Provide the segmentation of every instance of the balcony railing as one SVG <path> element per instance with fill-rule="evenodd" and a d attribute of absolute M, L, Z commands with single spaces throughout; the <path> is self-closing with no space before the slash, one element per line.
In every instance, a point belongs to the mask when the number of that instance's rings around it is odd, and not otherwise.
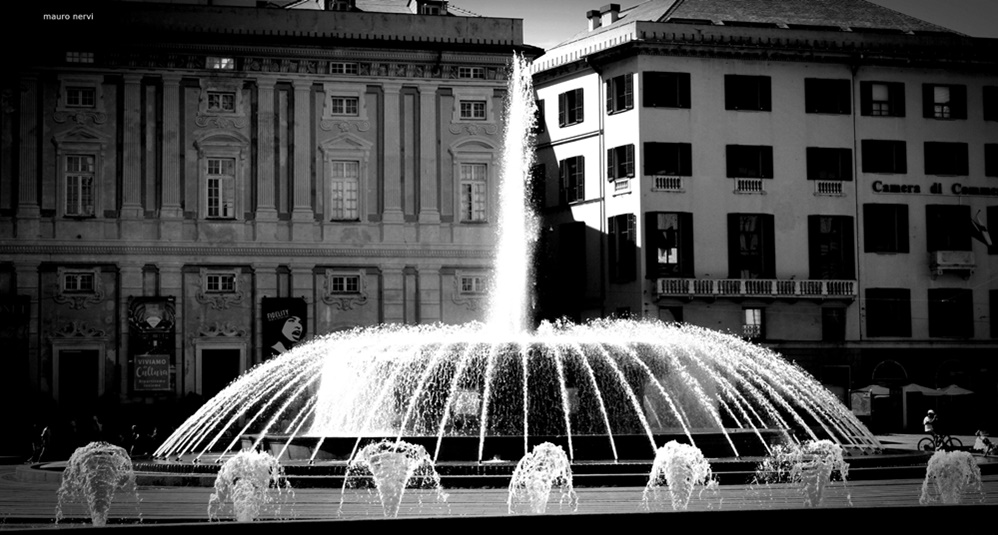
<path fill-rule="evenodd" d="M 844 196 L 843 182 L 839 181 L 817 180 L 815 183 L 815 195 L 822 196 Z"/>
<path fill-rule="evenodd" d="M 679 192 L 683 191 L 683 177 L 677 176 L 663 176 L 657 175 L 653 177 L 654 181 L 653 191 L 668 191 Z"/>
<path fill-rule="evenodd" d="M 751 194 L 765 194 L 763 179 L 755 178 L 734 178 L 735 186 L 734 193 Z"/>
<path fill-rule="evenodd" d="M 852 280 L 741 279 L 686 279 L 664 278 L 657 280 L 656 290 L 659 296 L 688 297 L 752 297 L 789 299 L 810 298 L 814 299 L 835 298 L 856 299 L 856 281 Z"/>

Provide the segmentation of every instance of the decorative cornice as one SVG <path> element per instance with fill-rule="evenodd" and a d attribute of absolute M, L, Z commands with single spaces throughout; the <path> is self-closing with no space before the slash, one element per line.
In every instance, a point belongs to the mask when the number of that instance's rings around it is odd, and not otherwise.
<path fill-rule="evenodd" d="M 490 258 L 494 256 L 492 248 L 474 249 L 378 248 L 369 246 L 361 248 L 283 247 L 268 247 L 264 245 L 249 244 L 244 247 L 200 246 L 154 246 L 132 245 L 64 245 L 18 244 L 0 244 L 0 254 L 9 255 L 125 256 L 130 257 L 141 255 L 179 258 L 192 257 L 196 258 L 233 256 L 238 257 L 273 257 L 278 258 L 315 257 L 426 258 Z"/>
<path fill-rule="evenodd" d="M 198 112 L 195 118 L 195 124 L 199 127 L 212 127 L 224 129 L 242 129 L 249 123 L 245 117 L 227 117 L 219 115 L 211 115 Z"/>
<path fill-rule="evenodd" d="M 107 114 L 102 112 L 82 110 L 69 112 L 65 111 L 57 111 L 52 114 L 52 118 L 54 122 L 61 124 L 71 120 L 81 125 L 85 124 L 89 119 L 96 125 L 104 124 L 107 120 Z"/>
<path fill-rule="evenodd" d="M 365 132 L 369 130 L 371 125 L 369 121 L 360 121 L 325 119 L 319 123 L 320 128 L 325 131 L 331 131 L 335 129 L 343 132 L 347 132 L 353 127 L 359 132 Z"/>
<path fill-rule="evenodd" d="M 466 132 L 469 135 L 480 135 L 482 134 L 495 135 L 498 130 L 497 126 L 493 123 L 460 123 L 456 124 L 452 124 L 449 128 L 449 131 L 453 134 L 458 135 Z"/>
<path fill-rule="evenodd" d="M 50 339 L 78 338 L 93 339 L 100 339 L 106 337 L 106 331 L 91 327 L 86 322 L 77 320 L 72 320 L 63 325 L 64 326 L 52 332 Z"/>
<path fill-rule="evenodd" d="M 246 333 L 246 329 L 241 329 L 235 326 L 230 322 L 216 322 L 209 325 L 205 324 L 201 324 L 198 328 L 198 334 L 202 337 L 243 337 Z"/>

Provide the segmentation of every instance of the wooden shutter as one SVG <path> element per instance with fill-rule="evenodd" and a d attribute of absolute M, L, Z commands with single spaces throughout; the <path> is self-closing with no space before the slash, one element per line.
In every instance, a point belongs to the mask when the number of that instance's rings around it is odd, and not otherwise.
<path fill-rule="evenodd" d="M 901 117 L 905 117 L 905 108 L 904 83 L 889 83 L 888 87 L 892 116 Z"/>
<path fill-rule="evenodd" d="M 860 83 L 861 111 L 861 115 L 866 116 L 872 115 L 872 82 L 866 81 Z"/>
<path fill-rule="evenodd" d="M 683 212 L 679 214 L 679 233 L 680 277 L 695 277 L 694 256 L 693 213 Z"/>
<path fill-rule="evenodd" d="M 774 178 L 773 163 L 773 147 L 769 146 L 759 147 L 760 155 L 760 166 L 761 164 L 760 175 L 761 178 Z"/>
<path fill-rule="evenodd" d="M 615 171 L 615 149 L 607 149 L 607 180 L 612 181 L 616 178 Z"/>
<path fill-rule="evenodd" d="M 967 88 L 963 85 L 954 85 L 950 87 L 950 94 L 951 116 L 954 119 L 967 119 Z"/>
<path fill-rule="evenodd" d="M 845 279 L 850 280 L 855 279 L 855 251 L 854 228 L 854 221 L 852 216 L 839 216 L 841 223 L 841 231 L 843 239 L 841 246 L 843 253 L 843 270 L 839 275 Z"/>
<path fill-rule="evenodd" d="M 894 159 L 895 163 L 894 168 L 896 173 L 901 174 L 907 173 L 906 148 L 906 141 L 897 141 L 892 144 L 892 149 L 894 153 Z"/>
<path fill-rule="evenodd" d="M 629 177 L 635 177 L 634 160 L 634 144 L 625 145 L 624 176 Z"/>
<path fill-rule="evenodd" d="M 576 200 L 585 200 L 585 177 L 584 156 L 579 156 L 575 158 L 575 166 L 573 170 L 574 177 L 576 181 Z"/>
<path fill-rule="evenodd" d="M 614 110 L 614 79 L 610 79 L 605 82 L 606 111 L 607 113 L 611 113 L 616 110 Z"/>
<path fill-rule="evenodd" d="M 616 221 L 618 217 L 614 216 L 607 219 L 607 230 L 608 232 L 607 241 L 608 239 L 607 248 L 610 253 L 608 260 L 608 277 L 611 282 L 616 282 L 618 277 L 618 265 L 619 261 L 618 240 Z"/>
<path fill-rule="evenodd" d="M 559 197 L 561 203 L 567 203 L 569 183 L 568 180 L 568 160 L 562 160 L 559 164 Z"/>
<path fill-rule="evenodd" d="M 729 272 L 728 277 L 734 279 L 740 278 L 740 255 L 739 232 L 739 220 L 740 214 L 736 213 L 730 213 L 727 215 L 728 223 L 728 262 Z"/>
<path fill-rule="evenodd" d="M 575 90 L 575 112 L 576 110 L 575 122 L 580 123 L 584 121 L 583 90 L 582 88 Z"/>
<path fill-rule="evenodd" d="M 620 264 L 620 272 L 617 274 L 621 282 L 629 282 L 635 280 L 636 273 L 636 216 L 633 214 L 625 214 L 623 218 L 624 229 L 621 237 L 622 241 Z"/>
<path fill-rule="evenodd" d="M 758 76 L 757 80 L 759 99 L 759 109 L 763 111 L 772 111 L 771 83 L 771 78 L 768 76 Z"/>
<path fill-rule="evenodd" d="M 739 146 L 733 145 L 726 145 L 726 169 L 728 178 L 735 178 L 737 175 L 737 161 L 740 155 Z"/>
<path fill-rule="evenodd" d="M 624 76 L 624 109 L 632 109 L 634 105 L 633 104 L 633 74 L 629 73 Z"/>
<path fill-rule="evenodd" d="M 820 233 L 820 223 L 822 215 L 808 215 L 808 235 L 809 279 L 818 279 L 822 278 L 821 268 Z"/>
<path fill-rule="evenodd" d="M 679 108 L 691 108 L 691 90 L 690 86 L 691 82 L 689 73 L 677 73 L 676 77 L 678 101 L 677 103 Z"/>
<path fill-rule="evenodd" d="M 896 230 L 898 243 L 897 248 L 897 253 L 909 253 L 910 247 L 909 243 L 908 220 L 908 205 L 895 205 L 895 212 Z"/>
<path fill-rule="evenodd" d="M 559 95 L 559 126 L 564 127 L 567 123 L 567 111 L 568 104 L 567 93 L 563 93 Z"/>
<path fill-rule="evenodd" d="M 678 167 L 680 176 L 692 176 L 691 144 L 687 143 L 681 143 L 678 147 L 677 154 L 679 159 L 679 163 Z"/>
<path fill-rule="evenodd" d="M 852 168 L 853 168 L 852 159 L 852 149 L 838 149 L 837 153 L 840 175 L 840 179 L 844 181 L 852 181 L 853 177 Z"/>
<path fill-rule="evenodd" d="M 644 246 L 646 265 L 646 279 L 653 279 L 658 278 L 659 273 L 658 264 L 658 251 L 657 245 L 660 232 L 658 226 L 658 212 L 646 212 L 645 215 L 644 238 L 645 236 Z"/>
<path fill-rule="evenodd" d="M 821 149 L 814 147 L 806 147 L 806 180 L 818 180 L 820 176 L 820 172 L 821 166 L 820 161 Z"/>
<path fill-rule="evenodd" d="M 931 84 L 922 84 L 922 90 L 923 118 L 934 118 L 934 90 L 935 86 Z"/>
<path fill-rule="evenodd" d="M 775 234 L 774 217 L 771 213 L 758 215 L 762 237 L 763 257 L 763 265 L 761 278 L 775 278 Z"/>

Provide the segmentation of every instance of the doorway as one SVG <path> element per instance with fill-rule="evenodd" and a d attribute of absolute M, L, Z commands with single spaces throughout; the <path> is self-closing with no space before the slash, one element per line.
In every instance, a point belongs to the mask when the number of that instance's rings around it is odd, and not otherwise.
<path fill-rule="evenodd" d="M 60 348 L 55 353 L 55 374 L 53 387 L 56 400 L 61 407 L 72 408 L 73 412 L 87 413 L 95 407 L 101 392 L 101 378 L 100 365 L 101 351 L 97 349 L 67 348 Z"/>

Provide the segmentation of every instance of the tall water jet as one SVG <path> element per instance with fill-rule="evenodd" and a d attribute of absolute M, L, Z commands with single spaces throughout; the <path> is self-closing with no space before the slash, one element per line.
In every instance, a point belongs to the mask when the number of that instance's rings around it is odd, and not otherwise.
<path fill-rule="evenodd" d="M 85 446 L 76 449 L 71 456 L 63 473 L 62 483 L 58 491 L 58 503 L 56 513 L 56 524 L 62 519 L 64 505 L 76 501 L 85 503 L 94 526 L 106 526 L 109 511 L 115 495 L 120 489 L 127 489 L 134 498 L 137 512 L 139 500 L 131 460 L 123 448 L 103 442 L 93 442 Z"/>
<path fill-rule="evenodd" d="M 524 456 L 518 463 L 511 478 L 508 497 L 508 510 L 510 514 L 525 513 L 544 514 L 553 490 L 559 493 L 559 506 L 567 505 L 573 509 L 577 508 L 578 500 L 573 488 L 571 466 L 563 448 L 547 442 L 534 447 L 530 454 Z"/>
<path fill-rule="evenodd" d="M 673 510 L 686 510 L 693 493 L 698 488 L 704 490 L 716 487 L 718 483 L 713 479 L 710 465 L 699 449 L 693 446 L 672 441 L 657 450 L 648 482 L 642 496 L 646 508 L 651 509 L 652 504 L 661 500 L 662 488 L 666 487 Z"/>
<path fill-rule="evenodd" d="M 972 454 L 964 451 L 936 451 L 930 459 L 926 468 L 926 476 L 921 489 L 920 503 L 924 505 L 939 501 L 945 504 L 957 504 L 961 502 L 965 493 L 970 492 L 977 492 L 983 499 L 981 472 Z"/>
<path fill-rule="evenodd" d="M 374 485 L 381 503 L 385 517 L 393 518 L 398 516 L 404 495 L 407 488 L 430 490 L 437 503 L 445 503 L 448 495 L 442 491 L 439 475 L 435 469 L 432 461 L 423 447 L 402 441 L 383 441 L 370 444 L 361 449 L 348 467 L 343 489 Z M 422 505 L 423 495 L 419 494 L 419 505 Z M 341 511 L 344 504 L 341 500 Z"/>
<path fill-rule="evenodd" d="M 233 517 L 239 522 L 251 522 L 261 517 L 269 505 L 275 505 L 274 516 L 280 516 L 280 506 L 286 502 L 291 492 L 291 487 L 284 475 L 283 468 L 273 456 L 265 452 L 247 450 L 240 452 L 226 460 L 220 468 L 214 484 L 215 492 L 209 497 L 208 514 L 210 520 L 219 520 L 230 506 Z"/>

